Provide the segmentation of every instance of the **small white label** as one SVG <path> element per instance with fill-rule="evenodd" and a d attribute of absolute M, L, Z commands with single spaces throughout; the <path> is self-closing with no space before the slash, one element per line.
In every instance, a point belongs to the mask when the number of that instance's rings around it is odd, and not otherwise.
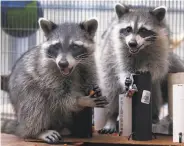
<path fill-rule="evenodd" d="M 150 91 L 144 90 L 143 91 L 141 101 L 142 103 L 149 104 L 150 102 L 150 95 L 151 95 Z"/>

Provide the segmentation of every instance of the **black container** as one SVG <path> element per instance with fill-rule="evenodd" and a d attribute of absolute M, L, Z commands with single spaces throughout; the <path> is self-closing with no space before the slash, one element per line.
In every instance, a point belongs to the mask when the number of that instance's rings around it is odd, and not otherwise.
<path fill-rule="evenodd" d="M 132 98 L 132 133 L 133 131 L 132 139 L 135 140 L 141 141 L 152 140 L 152 104 L 151 91 L 152 87 L 151 80 L 151 76 L 149 72 L 145 72 L 147 73 L 138 73 L 135 75 L 133 75 L 134 83 L 137 87 L 138 88 L 138 92 L 135 93 Z M 143 92 L 146 93 L 148 94 L 144 96 L 143 96 Z M 150 97 L 149 95 L 150 92 Z"/>
<path fill-rule="evenodd" d="M 83 109 L 83 110 L 76 114 L 74 114 L 74 123 L 72 135 L 75 137 L 80 138 L 88 138 L 92 137 L 92 108 L 86 107 L 88 108 Z"/>

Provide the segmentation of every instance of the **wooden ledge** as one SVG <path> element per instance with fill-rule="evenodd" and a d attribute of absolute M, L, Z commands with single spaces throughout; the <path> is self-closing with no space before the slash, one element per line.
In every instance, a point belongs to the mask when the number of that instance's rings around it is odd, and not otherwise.
<path fill-rule="evenodd" d="M 127 137 L 113 136 L 107 135 L 103 135 L 93 134 L 95 135 L 91 138 L 64 138 L 65 142 L 80 142 L 89 143 L 90 145 L 97 144 L 109 144 L 114 145 L 112 144 L 130 145 L 152 145 L 171 146 L 184 145 L 184 143 L 173 143 L 172 141 L 172 137 L 170 136 L 157 136 L 157 139 L 156 139 L 149 141 L 138 141 L 128 140 L 128 138 Z M 1 134 L 1 142 L 2 146 L 55 146 L 44 143 L 34 142 L 27 142 L 13 135 L 5 134 Z M 62 146 L 65 144 L 60 144 L 56 146 Z M 66 145 L 69 146 L 69 145 L 70 144 Z"/>

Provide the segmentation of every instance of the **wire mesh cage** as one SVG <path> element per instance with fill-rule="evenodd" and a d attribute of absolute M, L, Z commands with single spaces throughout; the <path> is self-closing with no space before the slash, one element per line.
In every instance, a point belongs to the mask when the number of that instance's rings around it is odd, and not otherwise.
<path fill-rule="evenodd" d="M 33 46 L 37 45 L 44 41 L 45 39 L 43 34 L 38 27 L 38 23 L 37 22 L 39 17 L 44 17 L 56 23 L 69 22 L 79 22 L 88 18 L 93 17 L 97 17 L 99 21 L 99 26 L 97 34 L 96 40 L 99 40 L 104 30 L 108 27 L 109 23 L 114 16 L 114 4 L 120 1 L 113 0 L 105 1 L 94 0 L 90 1 L 86 0 L 81 0 L 76 1 L 72 0 L 42 0 L 38 1 L 1 1 L 1 43 L 0 41 L 1 49 L 1 75 L 8 75 L 17 59 L 26 51 Z M 183 60 L 184 58 L 184 0 L 171 0 L 170 1 L 162 0 L 157 1 L 153 0 L 126 0 L 128 1 L 121 1 L 126 4 L 131 5 L 136 8 L 153 7 L 163 5 L 167 6 L 168 10 L 167 17 L 167 21 L 170 28 L 170 32 L 171 46 L 174 52 L 178 54 Z M 1 90 L 1 119 L 7 118 L 12 119 L 16 118 L 7 93 Z M 166 110 L 162 110 L 162 115 L 168 114 Z"/>

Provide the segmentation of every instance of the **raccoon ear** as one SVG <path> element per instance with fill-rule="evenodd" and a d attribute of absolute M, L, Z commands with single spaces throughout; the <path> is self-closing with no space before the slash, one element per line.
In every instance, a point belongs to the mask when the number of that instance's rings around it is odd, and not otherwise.
<path fill-rule="evenodd" d="M 155 16 L 157 16 L 155 17 L 159 20 L 157 21 L 162 21 L 165 17 L 165 16 L 167 9 L 165 6 L 158 6 L 160 7 L 156 7 L 154 10 L 150 11 L 151 14 Z"/>
<path fill-rule="evenodd" d="M 40 27 L 44 33 L 46 37 L 50 32 L 52 32 L 57 26 L 57 25 L 51 21 L 44 18 L 39 18 L 38 22 Z"/>
<path fill-rule="evenodd" d="M 92 36 L 94 36 L 97 30 L 98 26 L 98 22 L 97 18 L 92 18 L 90 19 L 89 19 L 81 23 L 80 24 L 80 28 L 84 30 L 90 34 Z"/>
<path fill-rule="evenodd" d="M 115 6 L 115 10 L 118 17 L 119 18 L 121 18 L 124 14 L 129 12 L 129 8 L 125 5 L 120 3 L 117 3 Z"/>

